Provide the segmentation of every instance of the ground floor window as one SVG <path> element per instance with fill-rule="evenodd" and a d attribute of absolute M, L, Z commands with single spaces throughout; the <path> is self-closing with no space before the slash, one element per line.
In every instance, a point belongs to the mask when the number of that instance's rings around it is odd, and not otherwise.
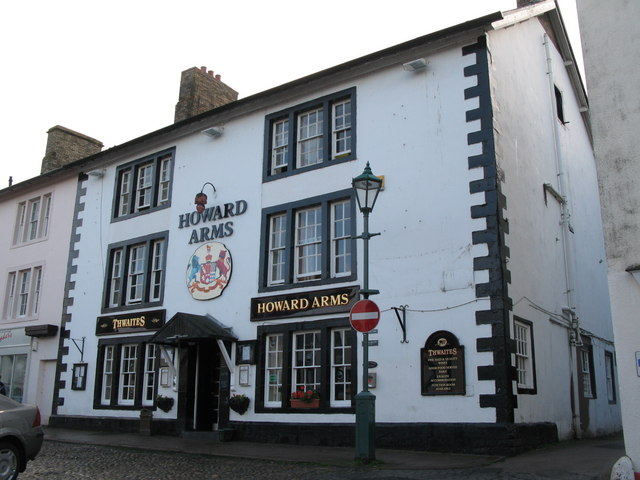
<path fill-rule="evenodd" d="M 607 389 L 607 396 L 609 404 L 615 404 L 616 402 L 615 373 L 614 370 L 614 360 L 613 353 L 605 350 L 605 370 Z"/>
<path fill-rule="evenodd" d="M 516 348 L 515 355 L 516 361 L 517 381 L 518 393 L 536 393 L 535 362 L 533 338 L 533 324 L 519 317 L 515 317 L 513 323 L 513 334 Z"/>
<path fill-rule="evenodd" d="M 335 319 L 335 320 L 278 325 L 261 326 L 257 329 L 261 351 L 258 362 L 259 373 L 257 399 L 257 411 L 265 412 L 275 410 L 290 411 L 289 401 L 291 393 L 299 389 L 316 390 L 320 395 L 320 409 L 351 408 L 356 389 L 356 336 L 347 319 Z"/>
<path fill-rule="evenodd" d="M 157 386 L 158 349 L 155 345 L 147 343 L 148 337 L 132 337 L 125 339 L 121 338 L 100 340 L 98 350 L 96 383 L 94 404 L 96 408 L 131 408 L 135 409 L 153 405 Z"/>
<path fill-rule="evenodd" d="M 0 381 L 5 385 L 5 395 L 19 402 L 23 401 L 24 386 L 27 358 L 27 354 L 17 354 L 13 355 L 0 355 Z"/>

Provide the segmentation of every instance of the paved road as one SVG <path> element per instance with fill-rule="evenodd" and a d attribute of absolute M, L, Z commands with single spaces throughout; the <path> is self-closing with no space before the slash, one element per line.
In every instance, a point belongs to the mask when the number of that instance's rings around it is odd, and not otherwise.
<path fill-rule="evenodd" d="M 166 479 L 207 480 L 211 479 L 250 480 L 406 480 L 543 480 L 589 480 L 601 478 L 594 474 L 580 474 L 557 471 L 550 464 L 548 469 L 537 469 L 535 473 L 527 472 L 507 472 L 499 463 L 488 466 L 462 469 L 400 470 L 378 469 L 374 467 L 350 467 L 263 460 L 252 460 L 215 456 L 207 456 L 173 452 L 160 452 L 135 448 L 77 444 L 53 441 L 45 441 L 43 448 L 35 461 L 29 463 L 27 471 L 20 475 L 20 480 L 81 480 L 145 480 Z"/>

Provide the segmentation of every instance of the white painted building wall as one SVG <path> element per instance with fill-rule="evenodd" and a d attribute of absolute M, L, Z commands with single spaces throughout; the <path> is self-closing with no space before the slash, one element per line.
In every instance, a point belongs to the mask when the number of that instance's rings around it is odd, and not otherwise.
<path fill-rule="evenodd" d="M 478 368 L 493 364 L 493 353 L 477 351 L 476 340 L 493 336 L 490 325 L 477 325 L 475 312 L 490 309 L 489 298 L 476 298 L 476 286 L 489 280 L 487 271 L 474 271 L 474 258 L 487 255 L 487 246 L 472 243 L 472 233 L 488 228 L 484 219 L 471 219 L 471 207 L 484 203 L 483 193 L 470 194 L 470 182 L 481 178 L 481 169 L 469 169 L 468 158 L 482 152 L 479 144 L 468 146 L 467 135 L 479 130 L 479 121 L 466 122 L 466 112 L 479 107 L 477 98 L 465 99 L 465 89 L 475 85 L 476 77 L 464 75 L 464 68 L 475 63 L 475 55 L 462 55 L 462 47 L 477 42 L 478 31 L 434 49 L 422 46 L 396 55 L 393 62 L 341 74 L 337 79 L 293 90 L 290 96 L 225 118 L 223 136 L 213 140 L 197 131 L 174 138 L 158 136 L 143 148 L 110 159 L 104 177 L 90 177 L 82 183 L 82 222 L 74 248 L 78 253 L 68 328 L 73 338 L 86 337 L 85 358 L 89 360 L 88 385 L 85 391 L 60 390 L 65 402 L 58 408 L 58 415 L 138 417 L 138 410 L 93 410 L 96 353 L 96 318 L 100 316 L 109 244 L 169 229 L 164 302 L 168 320 L 177 312 L 211 315 L 232 329 L 239 340 L 255 340 L 259 323 L 249 321 L 250 298 L 273 295 L 259 292 L 260 245 L 262 209 L 349 188 L 352 179 L 370 162 L 374 174 L 385 176 L 385 187 L 370 218 L 370 231 L 382 233 L 370 241 L 370 286 L 382 292 L 374 298 L 383 313 L 368 358 L 377 362 L 376 415 L 377 422 L 496 423 L 495 408 L 480 408 L 480 395 L 496 394 L 494 381 L 478 381 Z M 567 329 L 548 319 L 562 314 L 566 299 L 558 204 L 552 197 L 544 204 L 543 183 L 556 183 L 553 123 L 541 24 L 536 20 L 488 33 L 496 147 L 502 188 L 507 200 L 510 294 L 514 304 L 513 313 L 535 323 L 537 395 L 518 395 L 515 423 L 555 422 L 562 439 L 572 435 L 570 370 L 572 365 Z M 570 124 L 561 127 L 559 150 L 567 155 L 569 196 L 574 215 L 576 304 L 583 327 L 594 334 L 594 355 L 610 344 L 609 307 L 603 280 L 604 268 L 593 160 L 588 139 L 559 56 L 551 49 Z M 265 116 L 353 86 L 357 93 L 357 160 L 262 183 Z M 233 234 L 222 240 L 233 257 L 233 276 L 222 297 L 206 302 L 193 300 L 185 287 L 186 263 L 199 245 L 189 244 L 191 228 L 178 229 L 178 216 L 193 211 L 193 198 L 206 181 L 216 185 L 216 196 L 208 189 L 209 205 L 246 200 L 247 213 L 233 218 Z M 116 166 L 176 146 L 171 207 L 124 221 L 111 222 Z M 429 335 L 439 330 L 451 331 L 465 348 L 466 395 L 424 396 L 420 394 L 420 351 Z M 256 365 L 251 366 L 249 387 L 238 386 L 238 371 L 232 373 L 232 388 L 254 400 L 244 416 L 231 412 L 231 421 L 255 422 L 354 423 L 354 414 L 332 413 L 321 414 L 255 413 Z M 605 405 L 607 396 L 600 393 L 589 408 L 591 434 L 617 430 L 616 406 Z M 402 333 L 391 307 L 407 306 L 407 343 L 401 343 Z M 362 243 L 358 241 L 358 280 L 312 288 L 360 285 L 363 271 Z M 401 63 L 421 57 L 429 62 L 425 71 L 407 72 Z M 62 360 L 70 366 L 78 356 L 68 340 L 69 353 Z M 280 294 L 306 290 L 302 287 L 276 291 Z M 161 418 L 175 418 L 175 409 L 167 414 L 155 412 Z M 158 392 L 178 398 L 170 387 Z M 60 379 L 70 385 L 70 368 Z M 269 324 L 289 323 L 296 320 L 268 320 Z M 362 218 L 358 212 L 357 223 L 361 234 Z M 301 320 L 336 317 L 324 315 Z"/>
<path fill-rule="evenodd" d="M 429 55 L 430 66 L 426 72 L 405 72 L 400 64 L 350 82 L 339 84 L 227 123 L 222 137 L 216 140 L 197 134 L 181 139 L 176 146 L 172 207 L 128 221 L 110 223 L 115 168 L 108 168 L 104 176 L 87 178 L 79 242 L 73 306 L 68 309 L 74 320 L 69 324 L 73 337 L 86 336 L 85 358 L 96 359 L 95 318 L 99 317 L 108 244 L 170 228 L 164 303 L 168 320 L 176 311 L 211 315 L 232 328 L 240 340 L 255 339 L 257 325 L 248 321 L 249 298 L 258 296 L 259 239 L 262 208 L 348 188 L 352 178 L 360 174 L 365 161 L 370 161 L 376 174 L 385 175 L 385 188 L 371 217 L 371 228 L 383 234 L 371 240 L 371 284 L 382 291 L 376 300 L 384 312 L 376 336 L 380 345 L 370 349 L 370 358 L 378 362 L 377 410 L 380 421 L 495 421 L 492 409 L 476 409 L 479 393 L 493 393 L 493 385 L 478 384 L 475 377 L 476 366 L 490 363 L 490 355 L 473 352 L 476 336 L 490 336 L 489 327 L 475 325 L 474 310 L 488 307 L 484 301 L 475 301 L 475 283 L 473 267 L 473 256 L 484 255 L 485 247 L 471 245 L 470 231 L 483 228 L 483 221 L 471 220 L 468 209 L 477 201 L 468 194 L 468 183 L 478 175 L 468 169 L 466 159 L 477 148 L 466 146 L 466 134 L 477 127 L 465 123 L 465 110 L 471 108 L 461 92 L 473 82 L 462 75 L 463 67 L 474 59 L 460 56 L 460 44 L 449 50 Z M 262 168 L 264 115 L 352 86 L 357 87 L 359 160 L 262 184 Z M 187 261 L 199 245 L 188 245 L 191 229 L 177 229 L 179 215 L 193 211 L 193 197 L 207 180 L 216 185 L 217 195 L 209 195 L 209 205 L 243 199 L 249 204 L 246 214 L 234 218 L 234 234 L 223 241 L 233 256 L 233 278 L 221 297 L 208 302 L 193 301 L 184 284 Z M 441 329 L 452 330 L 467 349 L 467 396 L 441 398 L 420 396 L 420 349 L 430 334 Z M 94 415 L 92 387 L 84 391 L 65 391 L 65 401 L 58 414 Z M 400 344 L 401 332 L 391 306 L 409 305 L 414 310 L 435 310 L 473 302 L 444 312 L 408 313 L 408 344 Z M 242 418 L 232 412 L 232 419 L 267 421 L 291 420 L 291 414 L 245 414 Z M 310 415 L 306 421 L 353 422 L 353 415 Z M 120 164 L 174 145 L 168 144 L 123 159 Z M 100 415 L 137 416 L 137 412 L 101 410 Z M 237 392 L 253 397 L 254 382 L 247 388 L 235 387 Z M 95 378 L 95 360 L 89 364 L 88 382 Z M 413 394 L 399 397 L 393 393 L 410 387 Z M 68 362 L 78 355 L 71 350 Z M 78 323 L 78 317 L 92 320 Z M 70 382 L 70 370 L 63 380 Z M 416 192 L 408 199 L 407 190 Z"/>
<path fill-rule="evenodd" d="M 5 233 L 0 236 L 0 273 L 2 319 L 0 321 L 0 332 L 10 332 L 10 337 L 0 340 L 0 355 L 27 355 L 23 395 L 16 391 L 14 397 L 26 403 L 37 404 L 41 411 L 43 423 L 47 423 L 51 413 L 53 398 L 53 382 L 58 351 L 59 331 L 53 336 L 40 338 L 25 336 L 25 328 L 48 324 L 60 327 L 67 269 L 68 247 L 75 202 L 76 184 L 74 175 L 35 182 L 33 186 L 14 186 L 13 192 L 9 188 L 3 192 L 0 211 L 0 223 L 5 226 Z M 23 317 L 7 317 L 5 309 L 8 299 L 8 273 L 38 266 L 42 267 L 42 277 L 37 314 L 29 314 Z M 19 204 L 51 194 L 51 207 L 48 234 L 34 241 L 13 245 Z M 29 301 L 34 302 L 33 290 Z"/>
<path fill-rule="evenodd" d="M 508 264 L 512 277 L 509 293 L 514 303 L 513 315 L 533 322 L 538 386 L 536 395 L 518 395 L 517 418 L 521 421 L 546 420 L 557 422 L 561 438 L 571 438 L 575 429 L 570 420 L 572 413 L 572 377 L 577 375 L 576 360 L 572 360 L 568 324 L 562 308 L 575 307 L 581 329 L 592 334 L 597 393 L 586 405 L 573 407 L 591 420 L 581 426 L 585 435 L 597 435 L 618 431 L 620 424 L 619 405 L 608 403 L 604 367 L 604 350 L 614 352 L 610 310 L 606 284 L 606 272 L 595 164 L 588 134 L 562 58 L 538 19 L 498 30 L 489 36 L 492 55 L 492 82 L 498 157 L 507 204 L 505 215 L 510 223 L 506 242 L 512 253 Z M 566 198 L 572 232 L 563 239 L 562 211 L 560 202 L 544 189 L 543 184 L 549 184 Z M 553 84 L 562 92 L 565 123 L 559 121 L 555 108 Z M 549 59 L 544 42 L 548 42 Z"/>

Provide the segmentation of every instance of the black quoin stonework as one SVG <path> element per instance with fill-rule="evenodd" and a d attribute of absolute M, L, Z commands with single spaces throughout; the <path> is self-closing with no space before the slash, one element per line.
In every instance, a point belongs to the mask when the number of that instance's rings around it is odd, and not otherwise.
<path fill-rule="evenodd" d="M 62 373 L 67 372 L 68 368 L 67 364 L 62 362 L 63 357 L 67 356 L 69 352 L 69 347 L 64 345 L 65 340 L 69 339 L 70 333 L 66 326 L 71 320 L 71 314 L 68 313 L 68 307 L 73 305 L 73 299 L 70 295 L 70 291 L 75 288 L 75 282 L 71 282 L 71 278 L 77 271 L 77 266 L 73 265 L 73 260 L 78 257 L 79 251 L 75 249 L 76 242 L 78 242 L 80 238 L 78 230 L 82 225 L 83 221 L 79 216 L 80 212 L 84 211 L 85 206 L 81 199 L 86 193 L 86 188 L 82 186 L 89 177 L 85 174 L 80 174 L 78 180 L 78 185 L 76 195 L 69 255 L 68 258 L 64 298 L 59 341 L 58 355 L 54 388 L 52 408 L 52 415 L 57 415 L 58 406 L 64 405 L 64 397 L 60 397 L 60 390 L 65 389 L 66 385 L 65 381 L 60 380 Z"/>
<path fill-rule="evenodd" d="M 465 77 L 476 77 L 477 82 L 476 86 L 465 89 L 465 99 L 478 98 L 479 104 L 478 108 L 466 112 L 467 122 L 480 120 L 480 130 L 468 134 L 468 145 L 482 144 L 482 153 L 468 158 L 469 169 L 482 168 L 484 173 L 481 179 L 470 182 L 470 193 L 484 193 L 485 203 L 471 207 L 471 218 L 482 218 L 486 219 L 486 229 L 472 232 L 472 244 L 487 244 L 488 256 L 474 258 L 474 271 L 489 271 L 489 282 L 476 285 L 476 298 L 490 297 L 490 310 L 476 311 L 476 324 L 481 325 L 491 325 L 493 335 L 488 338 L 477 338 L 476 348 L 478 352 L 493 352 L 493 365 L 478 366 L 478 380 L 495 381 L 495 394 L 480 395 L 480 407 L 496 409 L 496 423 L 514 423 L 514 410 L 517 406 L 517 399 L 513 392 L 513 380 L 515 380 L 515 369 L 511 364 L 512 343 L 509 332 L 509 316 L 512 306 L 512 302 L 508 295 L 508 286 L 511 277 L 505 262 L 510 253 L 505 241 L 508 225 L 503 216 L 503 211 L 506 207 L 506 199 L 500 190 L 493 132 L 493 116 L 489 76 L 486 37 L 480 37 L 477 43 L 463 47 L 463 55 L 476 55 L 476 64 L 467 66 L 464 71 Z"/>

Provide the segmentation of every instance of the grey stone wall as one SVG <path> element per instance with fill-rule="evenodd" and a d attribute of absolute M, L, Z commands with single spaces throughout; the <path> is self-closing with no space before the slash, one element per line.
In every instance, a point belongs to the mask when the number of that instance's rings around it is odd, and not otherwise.
<path fill-rule="evenodd" d="M 75 161 L 100 152 L 103 146 L 102 142 L 64 127 L 57 125 L 48 130 L 48 137 L 45 155 L 42 161 L 41 170 L 41 175 Z"/>

